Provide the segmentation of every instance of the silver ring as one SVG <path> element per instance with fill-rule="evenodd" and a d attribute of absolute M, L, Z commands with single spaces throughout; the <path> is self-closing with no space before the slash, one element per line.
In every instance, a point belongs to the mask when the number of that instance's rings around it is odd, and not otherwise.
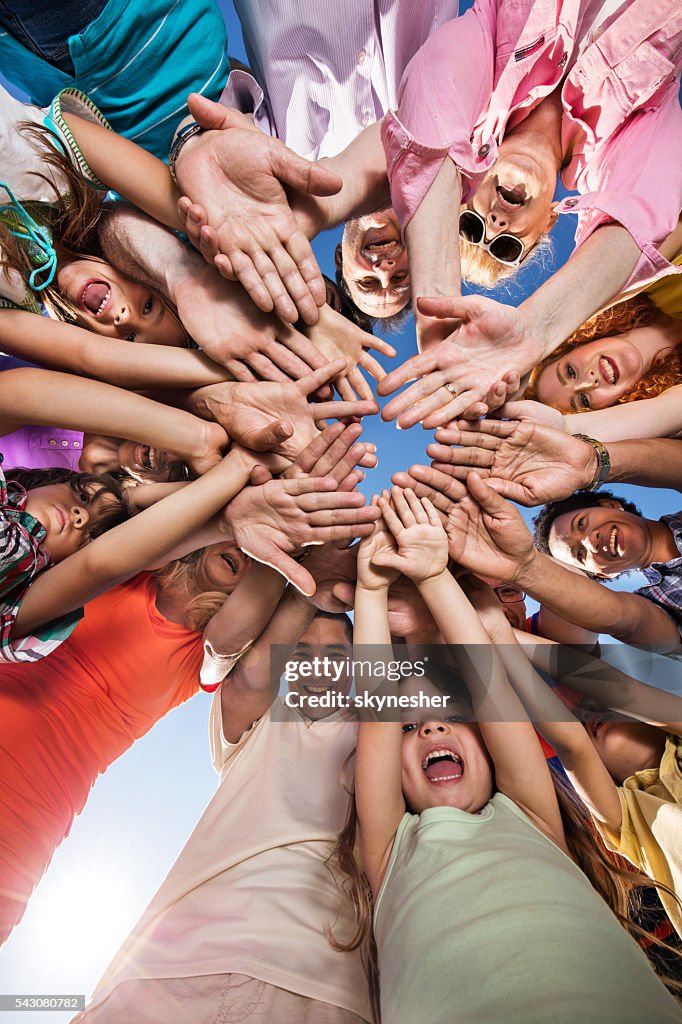
<path fill-rule="evenodd" d="M 458 392 L 453 383 L 447 383 L 443 385 L 450 393 L 453 397 L 457 397 Z"/>

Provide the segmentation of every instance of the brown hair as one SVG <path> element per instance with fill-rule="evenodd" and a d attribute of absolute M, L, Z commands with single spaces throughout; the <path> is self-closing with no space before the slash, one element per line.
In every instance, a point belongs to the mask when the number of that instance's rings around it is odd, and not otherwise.
<path fill-rule="evenodd" d="M 537 400 L 537 384 L 540 375 L 546 367 L 584 343 L 625 333 L 631 330 L 652 325 L 662 314 L 646 294 L 639 294 L 593 316 L 579 328 L 549 356 L 540 362 L 531 372 L 528 385 L 523 395 L 524 399 Z M 617 404 L 655 397 L 682 382 L 682 348 L 671 354 L 662 366 L 654 367 L 639 380 L 631 389 L 618 399 Z M 576 411 L 590 411 L 581 408 Z M 682 341 L 682 322 L 680 332 Z"/>
<path fill-rule="evenodd" d="M 606 848 L 589 814 L 573 789 L 561 773 L 549 765 L 560 811 L 567 846 L 574 861 L 626 930 L 652 948 L 668 952 L 679 958 L 682 953 L 633 921 L 639 910 L 641 890 L 653 886 L 681 902 L 669 887 L 638 872 L 629 863 Z M 361 868 L 355 852 L 358 822 L 353 786 L 349 790 L 351 797 L 346 819 L 335 848 L 329 859 L 342 872 L 342 880 L 337 882 L 341 897 L 351 901 L 357 927 L 352 937 L 344 943 L 329 933 L 328 940 L 334 949 L 344 952 L 360 949 L 375 1018 L 379 1023 L 380 983 L 376 946 L 372 930 L 373 900 L 368 881 Z M 682 985 L 673 979 L 661 977 L 669 987 L 679 993 Z M 344 764 L 344 771 L 355 754 L 354 750 Z"/>
<path fill-rule="evenodd" d="M 213 616 L 220 610 L 226 599 L 226 594 L 221 591 L 202 591 L 199 577 L 201 573 L 204 549 L 199 549 L 184 557 L 170 562 L 155 572 L 154 579 L 159 590 L 188 598 L 184 614 L 184 622 L 188 629 L 202 632 Z"/>
<path fill-rule="evenodd" d="M 27 491 L 54 484 L 68 484 L 73 491 L 84 490 L 93 492 L 93 500 L 108 495 L 113 499 L 108 510 L 102 516 L 90 532 L 93 539 L 128 520 L 128 507 L 121 484 L 113 475 L 107 474 L 96 475 L 74 471 L 64 467 L 51 467 L 40 469 L 16 467 L 5 471 L 6 481 L 18 483 Z"/>

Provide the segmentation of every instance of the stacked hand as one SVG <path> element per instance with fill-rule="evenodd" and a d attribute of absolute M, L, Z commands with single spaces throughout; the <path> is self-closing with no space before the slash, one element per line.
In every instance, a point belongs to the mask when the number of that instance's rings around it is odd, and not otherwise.
<path fill-rule="evenodd" d="M 336 360 L 342 357 L 346 360 L 346 370 L 335 378 L 335 385 L 341 398 L 352 401 L 355 397 L 375 401 L 370 387 L 358 367 L 363 367 L 375 380 L 380 381 L 386 374 L 376 359 L 369 354 L 368 349 L 373 349 L 386 356 L 392 357 L 396 356 L 396 350 L 383 340 L 365 332 L 326 304 L 320 310 L 319 320 L 314 327 L 309 327 L 306 332 L 318 351 L 331 360 Z"/>
<path fill-rule="evenodd" d="M 248 117 L 193 93 L 187 102 L 191 113 L 205 131 L 186 142 L 175 163 L 179 183 L 187 198 L 180 201 L 179 212 L 190 238 L 198 243 L 203 255 L 226 277 L 239 280 L 259 309 L 265 312 L 276 311 L 282 319 L 293 323 L 300 314 L 306 323 L 315 323 L 325 296 L 324 283 L 308 241 L 290 208 L 284 186 L 312 195 L 329 196 L 341 190 L 342 180 L 321 163 L 304 160 L 277 140 L 258 131 Z"/>

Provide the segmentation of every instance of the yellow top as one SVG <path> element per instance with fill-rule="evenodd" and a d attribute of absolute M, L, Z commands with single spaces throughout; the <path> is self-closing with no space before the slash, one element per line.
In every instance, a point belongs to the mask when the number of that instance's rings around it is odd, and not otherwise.
<path fill-rule="evenodd" d="M 682 738 L 669 734 L 660 766 L 638 772 L 628 778 L 619 790 L 622 812 L 622 823 L 620 834 L 612 832 L 599 823 L 595 822 L 609 848 L 622 855 L 647 875 L 665 884 L 679 895 L 682 894 Z M 678 934 L 682 935 L 682 910 L 677 902 L 665 892 L 660 892 L 660 898 Z"/>

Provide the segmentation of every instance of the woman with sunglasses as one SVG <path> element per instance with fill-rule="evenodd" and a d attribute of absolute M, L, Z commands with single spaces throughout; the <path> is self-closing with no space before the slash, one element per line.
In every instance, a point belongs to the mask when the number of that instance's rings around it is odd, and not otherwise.
<path fill-rule="evenodd" d="M 674 0 L 635 0 L 619 6 L 588 0 L 571 5 L 552 0 L 519 5 L 507 0 L 478 0 L 471 10 L 435 31 L 410 64 L 402 81 L 400 107 L 383 120 L 382 137 L 393 204 L 403 227 L 410 256 L 413 296 L 452 296 L 451 300 L 419 300 L 417 325 L 420 348 L 429 350 L 384 380 L 379 391 L 386 395 L 413 377 L 432 374 L 392 401 L 383 414 L 406 427 L 421 419 L 430 428 L 483 403 L 501 404 L 489 391 L 507 370 L 523 376 L 590 316 L 619 296 L 676 270 L 668 261 L 682 246 L 682 232 L 678 227 L 682 189 L 682 116 L 677 95 L 681 65 L 682 14 Z M 460 276 L 489 286 L 527 261 L 561 213 L 578 213 L 576 248 L 568 262 L 516 310 L 479 298 L 459 299 Z M 556 203 L 553 199 L 558 172 L 565 186 L 580 193 Z M 439 345 L 461 321 L 456 345 Z"/>

